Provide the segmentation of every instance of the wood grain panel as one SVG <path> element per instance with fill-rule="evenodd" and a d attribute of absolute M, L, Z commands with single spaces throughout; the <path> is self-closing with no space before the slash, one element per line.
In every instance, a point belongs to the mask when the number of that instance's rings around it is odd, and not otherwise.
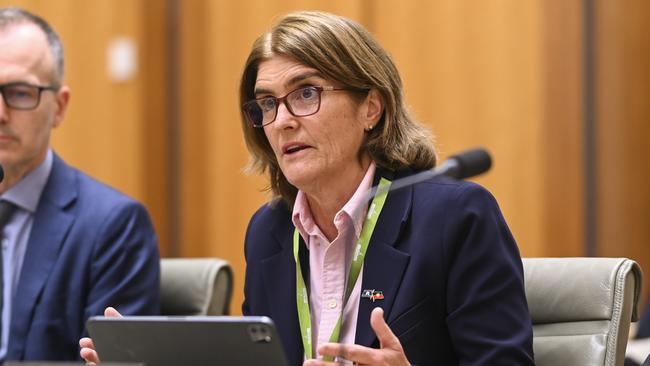
<path fill-rule="evenodd" d="M 141 178 L 139 182 L 140 195 L 152 218 L 159 240 L 161 255 L 166 256 L 170 254 L 170 239 L 171 220 L 177 219 L 175 215 L 171 215 L 170 171 L 171 167 L 169 152 L 172 137 L 169 132 L 169 103 L 178 103 L 178 100 L 168 100 L 167 95 L 174 95 L 173 91 L 168 90 L 169 80 L 168 40 L 167 2 L 156 0 L 129 2 L 139 6 L 139 20 L 138 24 L 142 48 L 140 55 L 142 71 L 139 83 L 139 90 L 142 109 L 136 124 L 140 130 L 140 146 L 139 157 L 143 162 Z"/>
<path fill-rule="evenodd" d="M 541 85 L 543 91 L 542 98 L 542 114 L 540 132 L 542 140 L 541 149 L 536 152 L 541 162 L 543 188 L 542 203 L 544 210 L 542 240 L 543 251 L 538 254 L 542 256 L 586 256 L 585 229 L 585 197 L 584 114 L 584 28 L 583 19 L 585 15 L 582 2 L 572 1 L 543 1 L 542 6 L 542 55 L 543 59 Z"/>
<path fill-rule="evenodd" d="M 596 1 L 597 47 L 596 82 L 597 160 L 597 218 L 598 254 L 605 256 L 628 256 L 638 261 L 647 274 L 650 265 L 650 247 L 648 243 L 650 236 L 650 172 L 647 161 L 650 151 L 648 140 L 650 133 L 650 50 L 650 3 L 642 0 L 617 1 Z M 648 285 L 646 280 L 645 289 L 647 294 Z"/>
<path fill-rule="evenodd" d="M 548 167 L 553 166 L 560 149 L 567 143 L 548 138 L 554 134 L 563 134 L 564 140 L 579 141 L 580 120 L 575 118 L 580 105 L 579 78 L 565 80 L 564 63 L 575 69 L 579 61 L 579 53 L 567 57 L 562 51 L 578 42 L 575 29 L 569 29 L 571 36 L 565 45 L 551 30 L 549 19 L 556 14 L 545 16 L 548 5 L 544 2 L 492 2 L 463 2 L 449 0 L 433 2 L 376 2 L 374 33 L 393 55 L 403 75 L 407 97 L 416 113 L 435 133 L 442 157 L 469 147 L 485 146 L 493 153 L 494 167 L 487 175 L 476 180 L 491 190 L 497 198 L 524 255 L 537 256 L 567 253 L 577 255 L 582 247 L 579 235 L 580 215 L 580 197 L 566 201 L 565 197 L 580 190 L 580 181 L 560 181 L 549 173 Z M 554 94 L 553 81 L 566 82 L 566 94 Z M 572 226 L 568 234 L 550 228 L 569 217 L 563 227 Z M 576 19 L 564 19 L 557 33 L 565 32 Z M 567 170 L 580 165 L 580 158 L 574 158 Z M 553 128 L 568 122 L 558 130 Z"/>

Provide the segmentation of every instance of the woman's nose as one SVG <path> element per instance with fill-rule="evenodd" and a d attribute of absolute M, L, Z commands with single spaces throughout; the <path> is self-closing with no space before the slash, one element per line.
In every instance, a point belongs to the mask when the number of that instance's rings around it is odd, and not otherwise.
<path fill-rule="evenodd" d="M 275 121 L 274 122 L 278 128 L 282 128 L 291 127 L 295 125 L 296 120 L 292 113 L 289 110 L 286 104 L 286 100 L 279 103 Z"/>

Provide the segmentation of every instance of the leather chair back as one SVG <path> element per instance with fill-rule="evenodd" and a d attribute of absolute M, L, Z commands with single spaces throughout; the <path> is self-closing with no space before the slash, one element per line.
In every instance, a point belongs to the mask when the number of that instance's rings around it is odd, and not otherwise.
<path fill-rule="evenodd" d="M 233 274 L 229 263 L 222 259 L 216 258 L 162 258 L 161 263 L 161 311 L 163 315 L 229 315 L 229 308 L 232 292 Z"/>
<path fill-rule="evenodd" d="M 555 365 L 623 365 L 629 330 L 630 322 L 637 319 L 637 305 L 641 289 L 641 270 L 636 262 L 623 258 L 523 258 L 526 294 L 533 322 L 535 359 L 538 366 Z"/>

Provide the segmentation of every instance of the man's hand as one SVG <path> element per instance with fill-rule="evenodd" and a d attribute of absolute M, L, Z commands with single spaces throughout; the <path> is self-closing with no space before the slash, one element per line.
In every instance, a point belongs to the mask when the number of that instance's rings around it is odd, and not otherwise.
<path fill-rule="evenodd" d="M 80 351 L 80 356 L 85 360 L 87 365 L 95 365 L 99 363 L 99 358 L 94 346 L 92 339 L 87 337 L 79 339 Z M 107 307 L 104 312 L 104 316 L 109 317 L 121 317 L 121 314 L 115 309 L 111 307 Z"/>
<path fill-rule="evenodd" d="M 328 362 L 321 359 L 306 360 L 303 366 L 326 366 L 352 364 L 357 365 L 388 366 L 409 366 L 410 364 L 406 357 L 400 342 L 390 329 L 385 321 L 383 317 L 383 309 L 379 308 L 374 308 L 371 314 L 371 326 L 375 333 L 379 341 L 380 345 L 379 349 L 370 348 L 358 345 L 343 344 L 335 343 L 326 343 L 318 347 L 318 353 L 322 356 L 327 356 L 334 357 L 334 361 Z"/>

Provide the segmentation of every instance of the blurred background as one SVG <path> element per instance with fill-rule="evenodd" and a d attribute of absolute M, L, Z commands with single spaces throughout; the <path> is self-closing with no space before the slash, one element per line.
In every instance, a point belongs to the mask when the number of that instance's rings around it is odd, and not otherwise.
<path fill-rule="evenodd" d="M 63 38 L 66 55 L 66 81 L 73 91 L 66 122 L 54 132 L 53 147 L 66 161 L 143 202 L 154 219 L 163 256 L 218 256 L 230 261 L 236 273 L 232 313 L 240 314 L 244 274 L 243 239 L 249 218 L 267 199 L 265 178 L 242 173 L 248 158 L 239 123 L 238 80 L 252 42 L 281 15 L 292 10 L 319 9 L 350 17 L 367 27 L 392 55 L 403 76 L 407 99 L 415 115 L 434 132 L 442 159 L 468 147 L 483 146 L 493 154 L 493 170 L 476 180 L 494 193 L 524 256 L 625 256 L 636 260 L 650 273 L 650 89 L 650 2 L 646 0 L 424 0 L 418 1 L 360 0 L 55 0 L 0 1 L 0 6 L 21 6 L 47 19 Z"/>

